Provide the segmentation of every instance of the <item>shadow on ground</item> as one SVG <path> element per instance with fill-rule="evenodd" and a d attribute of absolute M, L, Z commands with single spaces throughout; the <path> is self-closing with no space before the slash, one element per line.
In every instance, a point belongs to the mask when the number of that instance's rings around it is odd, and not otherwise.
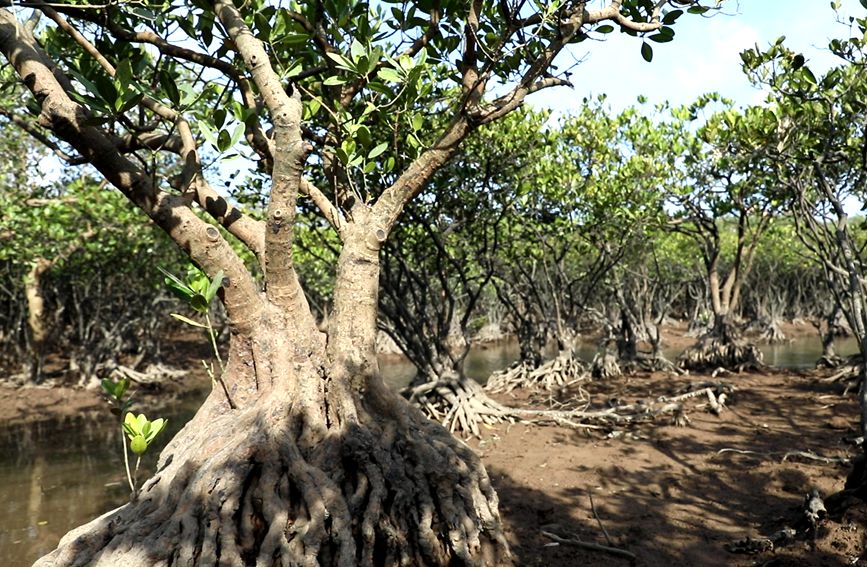
<path fill-rule="evenodd" d="M 767 536 L 798 521 L 804 496 L 815 487 L 824 495 L 841 489 L 849 467 L 809 460 L 789 451 L 808 451 L 829 458 L 854 456 L 855 450 L 842 440 L 854 434 L 858 411 L 852 396 L 841 398 L 842 386 L 819 382 L 813 376 L 792 374 L 750 375 L 725 377 L 724 381 L 738 387 L 728 410 L 718 417 L 692 405 L 689 427 L 676 427 L 661 420 L 625 431 L 617 438 L 520 424 L 500 429 L 477 445 L 500 494 L 501 513 L 508 526 L 520 565 L 629 565 L 628 560 L 564 545 L 554 545 L 541 531 L 597 544 L 609 544 L 636 554 L 638 565 L 656 566 L 693 565 L 867 565 L 861 558 L 865 547 L 865 514 L 863 508 L 850 510 L 840 522 L 826 522 L 814 540 L 805 538 L 755 556 L 727 552 L 725 545 L 743 538 Z M 652 376 L 584 386 L 594 393 L 593 403 L 601 405 L 614 396 L 627 402 L 673 393 L 686 384 L 703 378 Z"/>

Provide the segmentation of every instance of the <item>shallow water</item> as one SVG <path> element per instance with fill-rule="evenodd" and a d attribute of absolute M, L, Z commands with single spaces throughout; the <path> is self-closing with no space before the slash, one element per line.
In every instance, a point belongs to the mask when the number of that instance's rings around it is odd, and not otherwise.
<path fill-rule="evenodd" d="M 57 423 L 46 423 L 0 429 L 0 567 L 15 567 L 27 565 L 52 549 L 67 531 L 124 503 L 129 495 L 122 459 L 120 429 L 113 416 L 107 412 L 103 419 L 80 419 Z M 169 426 L 143 461 L 140 478 L 146 478 L 151 474 L 158 452 L 194 413 L 203 397 L 199 393 L 163 409 L 149 407 L 145 413 L 169 418 Z M 774 366 L 799 368 L 812 366 L 822 351 L 816 339 L 804 339 L 781 345 L 763 347 L 766 363 Z M 516 343 L 473 350 L 465 362 L 467 375 L 482 382 L 494 371 L 506 367 L 518 358 L 519 353 Z M 407 384 L 416 372 L 410 363 L 391 359 L 382 363 L 383 378 L 394 389 Z M 839 353 L 848 354 L 857 351 L 856 342 L 849 340 L 838 345 Z M 589 361 L 597 351 L 595 347 L 586 345 L 579 349 L 579 356 Z M 679 352 L 666 350 L 666 355 L 673 359 Z"/>

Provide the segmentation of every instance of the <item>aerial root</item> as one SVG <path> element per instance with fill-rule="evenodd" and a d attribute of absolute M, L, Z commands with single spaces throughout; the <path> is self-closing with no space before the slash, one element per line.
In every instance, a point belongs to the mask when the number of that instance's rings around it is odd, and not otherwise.
<path fill-rule="evenodd" d="M 761 352 L 755 345 L 738 342 L 724 341 L 713 335 L 707 335 L 698 342 L 685 350 L 678 358 L 677 363 L 682 369 L 697 370 L 707 370 L 721 367 L 738 371 L 755 370 L 765 368 L 762 360 L 763 356 Z"/>
<path fill-rule="evenodd" d="M 606 350 L 601 353 L 597 353 L 592 362 L 592 368 L 591 373 L 594 379 L 605 380 L 618 377 L 622 375 L 622 370 L 616 356 Z"/>
<path fill-rule="evenodd" d="M 536 389 L 550 391 L 570 385 L 587 378 L 588 374 L 583 364 L 570 352 L 563 352 L 556 357 L 535 368 L 528 361 L 518 361 L 507 369 L 493 373 L 485 386 L 485 390 L 492 393 L 509 393 L 516 389 Z"/>

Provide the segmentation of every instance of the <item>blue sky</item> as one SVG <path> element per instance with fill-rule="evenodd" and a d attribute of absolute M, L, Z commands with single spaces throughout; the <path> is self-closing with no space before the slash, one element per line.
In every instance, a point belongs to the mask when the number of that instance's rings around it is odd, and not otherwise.
<path fill-rule="evenodd" d="M 817 75 L 836 63 L 836 58 L 826 50 L 831 38 L 848 36 L 848 16 L 862 17 L 866 12 L 857 0 L 843 0 L 839 15 L 847 25 L 839 24 L 828 0 L 725 0 L 720 13 L 707 17 L 684 14 L 674 27 L 676 34 L 675 41 L 665 44 L 654 44 L 653 63 L 646 63 L 640 56 L 641 40 L 615 32 L 608 35 L 606 41 L 586 41 L 576 47 L 559 62 L 565 64 L 577 58 L 586 58 L 573 70 L 572 81 L 576 88 L 551 89 L 530 97 L 530 103 L 537 107 L 543 106 L 566 112 L 579 106 L 584 96 L 606 93 L 613 109 L 618 110 L 635 104 L 637 96 L 644 94 L 651 104 L 667 100 L 676 105 L 692 102 L 701 94 L 714 90 L 742 105 L 760 103 L 765 95 L 750 85 L 741 70 L 740 52 L 757 44 L 763 48 L 785 34 L 788 47 L 804 54 L 809 64 Z M 598 5 L 600 0 L 592 0 L 590 6 Z"/>

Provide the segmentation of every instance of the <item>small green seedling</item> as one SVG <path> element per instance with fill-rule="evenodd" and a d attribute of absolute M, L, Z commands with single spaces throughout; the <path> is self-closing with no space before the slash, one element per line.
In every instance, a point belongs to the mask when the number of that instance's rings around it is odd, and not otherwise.
<path fill-rule="evenodd" d="M 137 476 L 141 460 L 141 456 L 147 451 L 153 441 L 164 429 L 167 423 L 167 419 L 159 418 L 153 421 L 149 421 L 144 413 L 136 416 L 131 412 L 125 414 L 123 422 L 123 429 L 130 442 L 130 449 L 136 456 L 136 462 L 135 469 L 130 479 L 130 485 L 133 491 L 133 495 L 137 494 Z M 129 478 L 129 469 L 127 460 L 127 472 Z"/>
<path fill-rule="evenodd" d="M 145 453 L 153 441 L 164 429 L 167 423 L 167 419 L 159 418 L 153 421 L 149 421 L 144 413 L 137 416 L 130 412 L 125 415 L 123 426 L 125 432 L 129 438 L 130 442 L 130 447 L 134 454 L 140 456 Z"/>
<path fill-rule="evenodd" d="M 219 382 L 231 408 L 236 409 L 221 375 L 225 369 L 216 341 L 216 333 L 209 316 L 210 307 L 224 279 L 223 271 L 218 271 L 212 280 L 206 274 L 194 266 L 189 267 L 186 282 L 162 268 L 158 268 L 165 276 L 165 284 L 174 294 L 184 301 L 195 311 L 204 317 L 206 323 L 196 321 L 177 313 L 171 313 L 172 317 L 192 326 L 205 329 L 209 336 L 213 352 L 218 363 L 221 377 L 217 378 L 212 363 L 210 366 L 203 361 L 204 366 L 214 386 Z"/>
<path fill-rule="evenodd" d="M 116 382 L 109 379 L 102 379 L 101 385 L 112 407 L 111 412 L 121 417 L 122 429 L 126 435 L 122 436 L 124 459 L 127 476 L 133 499 L 137 494 L 137 478 L 141 457 L 147 450 L 153 441 L 165 428 L 167 420 L 160 418 L 150 422 L 143 413 L 136 416 L 128 410 L 132 403 L 132 398 L 124 398 L 130 386 L 130 381 L 127 377 Z M 135 471 L 131 473 L 127 447 L 127 436 L 130 441 L 130 448 L 137 457 Z"/>

